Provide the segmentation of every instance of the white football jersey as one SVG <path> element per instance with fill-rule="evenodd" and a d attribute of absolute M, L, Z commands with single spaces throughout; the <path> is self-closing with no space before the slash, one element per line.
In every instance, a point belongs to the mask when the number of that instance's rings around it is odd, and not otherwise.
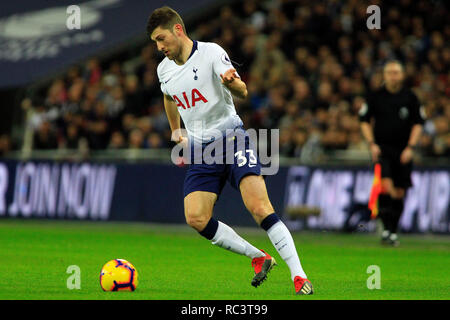
<path fill-rule="evenodd" d="M 223 135 L 227 129 L 233 129 L 243 125 L 242 121 L 236 112 L 231 93 L 221 82 L 220 74 L 224 74 L 229 69 L 233 68 L 231 61 L 224 49 L 215 43 L 194 41 L 196 49 L 184 65 L 178 65 L 167 57 L 158 65 L 157 72 L 161 87 L 161 91 L 166 95 L 171 97 L 177 103 L 177 107 L 191 141 L 205 143 L 213 140 L 212 136 L 219 130 Z"/>

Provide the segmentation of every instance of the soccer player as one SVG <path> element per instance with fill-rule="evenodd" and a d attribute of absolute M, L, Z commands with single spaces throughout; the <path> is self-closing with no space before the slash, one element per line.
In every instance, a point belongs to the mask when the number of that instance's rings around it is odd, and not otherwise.
<path fill-rule="evenodd" d="M 418 99 L 412 90 L 403 86 L 404 72 L 402 64 L 397 61 L 388 61 L 383 68 L 384 86 L 367 97 L 367 103 L 360 109 L 360 117 L 362 133 L 370 145 L 370 149 L 373 162 L 381 163 L 381 192 L 378 199 L 379 216 L 383 224 L 382 243 L 394 246 L 399 246 L 397 233 L 398 225 L 404 206 L 405 191 L 411 186 L 411 177 L 413 152 L 417 144 L 421 134 L 425 116 Z M 370 120 L 374 120 L 373 128 Z"/>
<path fill-rule="evenodd" d="M 166 6 L 155 10 L 150 16 L 147 25 L 148 36 L 156 43 L 158 50 L 164 53 L 165 57 L 158 66 L 157 72 L 164 98 L 164 105 L 172 133 L 172 140 L 178 143 L 201 146 L 203 150 L 213 143 L 221 148 L 224 155 L 232 151 L 233 163 L 218 163 L 208 164 L 203 161 L 190 164 L 184 183 L 184 202 L 186 222 L 203 236 L 215 245 L 250 258 L 255 275 L 251 283 L 256 288 L 267 278 L 267 274 L 276 263 L 274 258 L 264 251 L 258 249 L 238 235 L 231 227 L 212 217 L 214 205 L 227 179 L 232 187 L 240 191 L 244 204 L 255 220 L 267 233 L 269 238 L 282 258 L 288 264 L 297 294 L 308 295 L 313 293 L 312 285 L 302 268 L 292 236 L 287 228 L 274 211 L 268 196 L 259 161 L 250 147 L 248 133 L 242 128 L 243 124 L 235 109 L 232 96 L 245 99 L 248 95 L 246 85 L 240 78 L 226 52 L 218 44 L 191 40 L 187 35 L 183 21 L 177 12 Z M 246 142 L 232 145 L 233 151 L 226 144 L 228 130 L 233 130 L 234 139 Z M 180 115 L 188 133 L 188 137 L 181 136 Z M 222 134 L 221 139 L 211 139 L 212 132 L 218 131 Z"/>

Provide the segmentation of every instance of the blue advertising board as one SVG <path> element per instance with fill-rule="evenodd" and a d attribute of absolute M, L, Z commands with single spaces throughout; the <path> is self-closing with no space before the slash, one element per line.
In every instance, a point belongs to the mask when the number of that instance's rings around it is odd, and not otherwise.
<path fill-rule="evenodd" d="M 89 162 L 74 163 L 69 162 L 0 160 L 0 217 L 8 217 L 95 220 L 134 221 L 165 223 L 184 223 L 183 186 L 186 167 L 179 167 L 172 164 Z M 274 208 L 288 224 L 291 229 L 346 230 L 356 231 L 360 225 L 369 223 L 369 212 L 367 206 L 373 175 L 369 167 L 341 167 L 299 166 L 295 167 L 281 167 L 276 175 L 266 177 L 267 189 Z M 403 232 L 419 232 L 450 233 L 450 167 L 423 168 L 418 167 L 412 173 L 413 186 L 408 190 L 400 226 Z M 257 226 L 245 207 L 239 193 L 227 184 L 214 207 L 214 216 L 230 225 Z M 320 215 L 293 220 L 287 213 L 287 208 L 303 206 L 319 209 Z"/>

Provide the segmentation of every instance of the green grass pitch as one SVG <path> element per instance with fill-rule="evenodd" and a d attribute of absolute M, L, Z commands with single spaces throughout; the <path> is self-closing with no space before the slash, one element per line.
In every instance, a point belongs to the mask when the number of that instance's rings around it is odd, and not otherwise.
<path fill-rule="evenodd" d="M 253 274 L 249 259 L 214 246 L 188 227 L 149 224 L 1 219 L 0 226 L 0 299 L 216 299 L 276 299 L 450 299 L 450 236 L 414 236 L 400 235 L 401 246 L 397 248 L 382 247 L 376 235 L 321 232 L 303 232 L 293 233 L 294 238 L 303 266 L 315 288 L 315 294 L 311 296 L 296 296 L 287 266 L 278 255 L 262 229 L 236 228 L 239 233 L 256 246 L 266 250 L 277 259 L 278 265 L 270 273 L 268 279 L 257 289 L 250 285 Z M 102 292 L 99 283 L 99 273 L 102 266 L 108 261 L 117 258 L 127 259 L 137 268 L 139 275 L 139 286 L 135 292 Z M 67 279 L 70 275 L 65 272 L 70 265 L 78 265 L 81 270 L 81 290 L 69 290 L 66 286 Z M 369 276 L 366 272 L 369 265 L 378 265 L 381 271 L 381 290 L 368 290 L 366 283 Z"/>

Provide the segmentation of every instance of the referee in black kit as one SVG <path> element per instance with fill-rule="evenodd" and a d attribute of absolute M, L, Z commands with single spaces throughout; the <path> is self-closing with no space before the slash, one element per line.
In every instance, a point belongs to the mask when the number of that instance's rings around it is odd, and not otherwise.
<path fill-rule="evenodd" d="M 395 60 L 386 63 L 383 70 L 384 84 L 380 89 L 368 95 L 366 101 L 359 113 L 363 135 L 370 145 L 370 150 L 373 162 L 381 164 L 381 192 L 378 199 L 378 215 L 383 222 L 382 243 L 394 246 L 399 244 L 397 233 L 398 224 L 404 205 L 404 199 L 406 191 L 411 185 L 412 156 L 421 134 L 424 121 L 424 114 L 417 97 L 411 89 L 404 87 L 403 83 L 404 77 L 404 71 L 401 63 Z"/>

